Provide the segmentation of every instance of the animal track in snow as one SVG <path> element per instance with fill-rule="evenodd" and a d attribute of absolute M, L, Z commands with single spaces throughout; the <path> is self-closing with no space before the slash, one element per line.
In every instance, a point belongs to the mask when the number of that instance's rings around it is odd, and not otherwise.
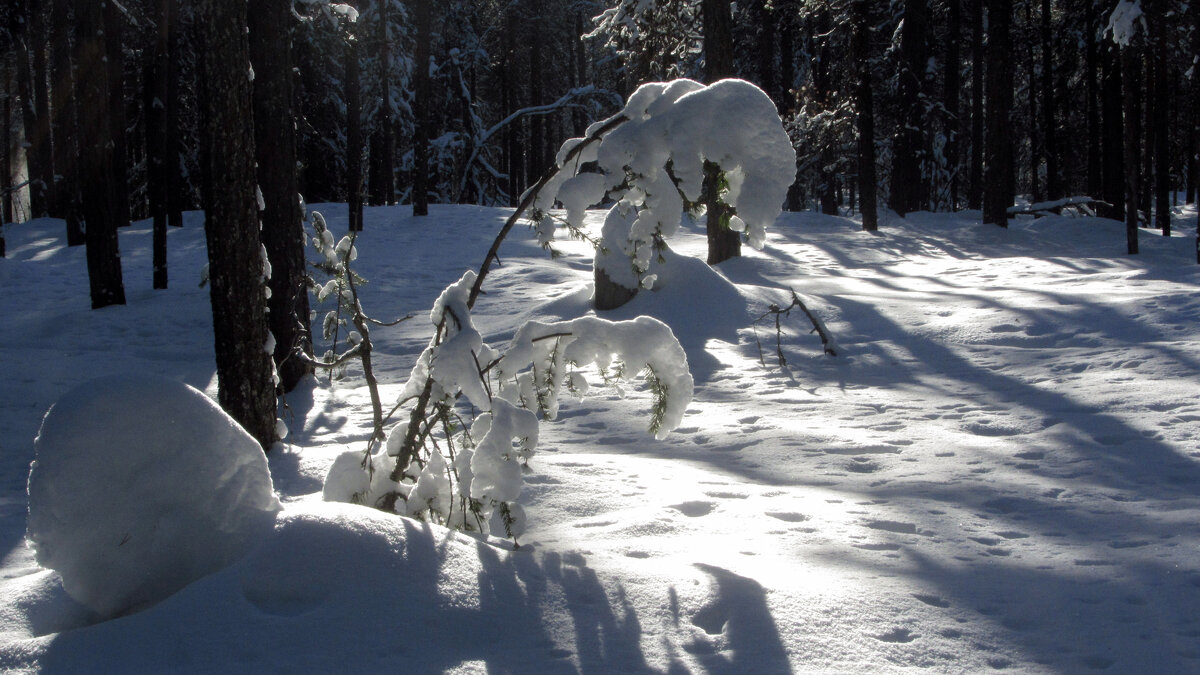
<path fill-rule="evenodd" d="M 922 594 L 913 594 L 913 597 L 922 602 L 928 605 L 940 608 L 948 608 L 951 604 L 946 600 L 936 595 Z"/>
<path fill-rule="evenodd" d="M 871 636 L 882 642 L 899 643 L 909 643 L 919 637 L 906 628 L 900 628 L 898 627 L 879 635 Z"/>

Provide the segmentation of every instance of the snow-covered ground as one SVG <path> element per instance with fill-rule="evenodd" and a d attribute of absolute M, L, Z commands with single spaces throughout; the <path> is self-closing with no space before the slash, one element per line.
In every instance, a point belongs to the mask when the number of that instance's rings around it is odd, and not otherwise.
<path fill-rule="evenodd" d="M 360 371 L 331 384 L 325 377 L 286 397 L 290 446 L 269 457 L 275 486 L 285 504 L 274 530 L 244 558 L 141 613 L 99 623 L 64 593 L 55 573 L 39 570 L 24 542 L 28 467 L 41 417 L 53 402 L 81 381 L 117 373 L 161 374 L 215 394 L 208 291 L 197 286 L 205 254 L 200 216 L 192 213 L 170 239 L 171 291 L 151 291 L 150 228 L 143 222 L 121 232 L 128 306 L 89 310 L 83 249 L 64 249 L 61 222 L 46 219 L 6 228 L 9 254 L 0 269 L 0 670 L 67 672 L 705 672 L 738 673 L 902 671 L 1200 672 L 1200 267 L 1195 264 L 1194 208 L 1178 213 L 1182 234 L 1168 240 L 1143 230 L 1141 256 L 1125 256 L 1123 226 L 1110 220 L 1057 217 L 1015 221 L 1008 232 L 978 224 L 978 214 L 913 214 L 868 235 L 850 218 L 785 213 L 768 236 L 767 249 L 707 270 L 701 230 L 689 225 L 671 245 L 685 256 L 646 293 L 608 318 L 653 314 L 671 325 L 688 353 L 697 392 L 682 426 L 661 443 L 645 432 L 649 393 L 598 388 L 543 425 L 541 447 L 524 490 L 531 525 L 517 552 L 361 507 L 319 502 L 321 479 L 339 452 L 363 448 L 371 417 Z M 363 306 L 380 320 L 426 311 L 441 289 L 478 264 L 507 211 L 472 207 L 435 207 L 429 219 L 412 220 L 405 209 L 369 209 L 355 269 L 368 279 Z M 565 242 L 554 261 L 520 230 L 506 245 L 473 316 L 488 342 L 500 346 L 525 319 L 567 319 L 589 313 L 590 250 Z M 429 334 L 427 322 L 415 320 L 372 333 L 385 400 L 393 399 Z M 806 318 L 796 310 L 782 321 L 785 367 L 777 362 L 771 304 L 788 305 L 791 287 L 824 320 L 842 348 L 839 357 L 824 356 Z M 336 233 L 345 228 L 344 206 L 321 206 Z"/>

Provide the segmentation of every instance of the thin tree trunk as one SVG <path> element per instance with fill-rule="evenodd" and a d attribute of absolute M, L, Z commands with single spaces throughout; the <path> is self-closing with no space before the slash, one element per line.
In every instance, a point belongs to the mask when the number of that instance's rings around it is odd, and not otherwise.
<path fill-rule="evenodd" d="M 80 210 L 79 152 L 75 84 L 71 52 L 71 41 L 70 0 L 53 0 L 51 20 L 52 78 L 52 127 L 55 176 L 53 201 L 61 212 L 66 222 L 67 242 L 69 246 L 83 245 L 86 239 Z"/>
<path fill-rule="evenodd" d="M 1028 77 L 1027 88 L 1026 88 L 1029 106 L 1028 122 L 1029 144 L 1029 163 L 1030 191 L 1034 204 L 1045 200 L 1040 174 L 1040 164 L 1043 154 L 1043 148 L 1039 125 L 1038 103 L 1039 85 L 1036 75 L 1036 60 L 1034 52 L 1034 41 L 1030 35 L 1024 42 Z M 1033 0 L 1025 0 L 1023 4 L 1024 10 L 1024 24 L 1029 30 L 1033 27 L 1032 10 Z"/>
<path fill-rule="evenodd" d="M 353 33 L 347 37 L 346 50 L 346 70 L 345 89 L 347 124 L 346 151 L 348 210 L 349 231 L 358 232 L 363 230 L 363 150 L 360 70 L 358 36 Z"/>
<path fill-rule="evenodd" d="M 111 199 L 118 225 L 122 227 L 131 224 L 130 190 L 128 168 L 127 114 L 125 109 L 124 74 L 123 15 L 113 0 L 102 0 L 106 52 L 105 57 L 108 70 L 109 122 L 111 126 L 112 152 L 112 181 L 110 187 L 113 193 Z"/>
<path fill-rule="evenodd" d="M 168 26 L 167 97 L 165 101 L 165 122 L 168 145 L 165 156 L 164 177 L 167 202 L 167 221 L 169 227 L 183 227 L 183 193 L 184 184 L 181 163 L 182 136 L 180 129 L 181 46 L 180 41 L 178 11 L 170 11 L 168 18 Z M 178 10 L 178 6 L 172 1 L 172 9 Z"/>
<path fill-rule="evenodd" d="M 1007 227 L 1007 209 L 1012 201 L 1011 185 L 1012 167 L 1010 124 L 1009 118 L 1012 108 L 1011 24 L 1012 20 L 1012 0 L 994 0 L 988 4 L 987 86 L 987 122 L 986 159 L 984 169 L 983 222 Z"/>
<path fill-rule="evenodd" d="M 206 215 L 206 224 L 219 403 L 267 451 L 275 439 L 275 400 L 270 356 L 264 348 L 268 341 L 264 273 L 255 188 L 256 179 L 252 92 L 249 74 L 249 50 L 246 33 L 247 4 L 222 0 L 204 0 L 200 5 L 202 30 L 205 34 L 204 76 L 208 84 L 208 96 L 201 100 L 206 109 L 208 173 L 214 177 Z"/>
<path fill-rule="evenodd" d="M 153 48 L 146 56 L 147 85 L 145 130 L 147 151 L 149 204 L 152 222 L 153 272 L 152 284 L 154 289 L 168 289 L 167 238 L 168 188 L 166 174 L 166 168 L 171 140 L 167 133 L 166 110 L 168 96 L 170 16 L 174 8 L 172 0 L 156 0 L 154 5 L 156 30 Z"/>
<path fill-rule="evenodd" d="M 49 43 L 49 32 L 46 23 L 46 12 L 41 2 L 35 2 L 31 6 L 28 43 L 32 51 L 31 63 L 36 112 L 34 136 L 40 140 L 32 149 L 37 153 L 37 162 L 30 167 L 40 167 L 38 175 L 30 174 L 31 179 L 35 177 L 43 193 L 45 214 L 56 215 L 62 214 L 59 206 L 55 201 L 53 152 L 52 143 L 51 115 L 49 101 L 47 47 Z"/>
<path fill-rule="evenodd" d="M 1100 56 L 1102 75 L 1101 105 L 1102 121 L 1101 153 L 1102 157 L 1102 199 L 1111 206 L 1102 207 L 1101 215 L 1117 220 L 1123 219 L 1126 205 L 1125 186 L 1124 123 L 1123 119 L 1124 99 L 1127 94 L 1123 89 L 1118 47 L 1109 42 L 1101 46 Z"/>
<path fill-rule="evenodd" d="M 755 54 L 758 85 L 778 104 L 782 99 L 775 59 L 777 13 L 767 0 L 754 0 L 751 7 L 754 14 L 757 33 L 756 48 Z"/>
<path fill-rule="evenodd" d="M 254 0 L 249 6 L 249 48 L 255 75 L 253 86 L 254 126 L 258 185 L 263 201 L 261 236 L 271 266 L 269 310 L 269 328 L 275 340 L 274 359 L 283 391 L 290 391 L 312 370 L 296 353 L 311 354 L 308 293 L 305 281 L 304 232 L 299 202 L 291 56 L 291 0 Z"/>
<path fill-rule="evenodd" d="M 414 160 L 412 180 L 412 200 L 414 216 L 427 216 L 429 211 L 429 172 L 430 108 L 431 86 L 429 72 L 432 35 L 432 0 L 416 0 L 415 15 L 416 28 L 414 125 L 415 133 L 413 140 L 414 148 Z"/>
<path fill-rule="evenodd" d="M 1043 147 L 1046 171 L 1046 192 L 1049 199 L 1054 200 L 1063 196 L 1061 182 L 1057 133 L 1056 129 L 1058 120 L 1054 83 L 1053 47 L 1051 28 L 1051 0 L 1041 0 L 1041 51 L 1042 71 L 1041 75 L 1042 105 Z"/>
<path fill-rule="evenodd" d="M 1096 35 L 1098 29 L 1096 4 L 1089 0 L 1084 3 L 1085 7 L 1085 24 L 1083 35 L 1085 42 L 1085 71 L 1084 75 L 1086 104 L 1087 144 L 1086 164 L 1087 168 L 1086 193 L 1095 198 L 1103 198 L 1101 154 L 1100 74 L 1100 61 Z"/>
<path fill-rule="evenodd" d="M 1155 145 L 1155 226 L 1162 230 L 1163 236 L 1171 236 L 1171 217 L 1170 199 L 1171 187 L 1169 123 L 1170 99 L 1174 87 L 1170 81 L 1166 40 L 1161 24 L 1162 19 L 1160 16 L 1153 24 L 1158 33 L 1155 37 L 1153 49 L 1155 84 L 1154 117 L 1153 121 Z"/>
<path fill-rule="evenodd" d="M 80 182 L 82 186 L 82 212 L 86 229 L 86 254 L 93 309 L 125 302 L 118 238 L 117 206 L 111 202 L 115 196 L 113 171 L 108 70 L 105 64 L 106 47 L 102 6 L 93 0 L 77 0 L 74 7 L 76 20 L 75 61 L 78 65 L 79 127 L 81 142 Z"/>
<path fill-rule="evenodd" d="M 25 219 L 46 215 L 46 194 L 48 187 L 42 180 L 47 168 L 41 166 L 41 145 L 49 140 L 39 136 L 38 113 L 36 105 L 35 80 L 33 73 L 32 52 L 37 41 L 35 36 L 30 35 L 29 24 L 30 11 L 27 0 L 18 0 L 12 11 L 20 17 L 14 32 L 14 45 L 16 53 L 17 85 L 21 103 L 22 123 L 25 135 L 25 158 L 29 183 L 30 212 Z"/>
<path fill-rule="evenodd" d="M 984 118 L 984 108 L 983 104 L 985 64 L 984 57 L 984 0 L 973 0 L 971 49 L 972 54 L 971 111 L 971 142 L 972 154 L 968 190 L 968 209 L 981 209 L 983 192 Z"/>
<path fill-rule="evenodd" d="M 12 143 L 11 132 L 13 89 L 8 57 L 0 57 L 0 226 L 12 221 Z M 0 258 L 5 257 L 6 251 L 2 227 L 0 227 Z"/>
<path fill-rule="evenodd" d="M 1141 68 L 1141 59 L 1132 45 L 1121 48 L 1122 76 L 1124 85 L 1123 98 L 1124 118 L 1125 218 L 1127 237 L 1127 250 L 1129 254 L 1138 254 L 1138 244 L 1140 177 L 1140 128 L 1141 89 L 1139 79 Z"/>
<path fill-rule="evenodd" d="M 901 61 L 899 79 L 899 95 L 903 108 L 899 127 L 895 135 L 889 206 L 901 216 L 924 207 L 921 158 L 924 153 L 924 106 L 922 102 L 924 78 L 927 65 L 928 10 L 925 0 L 904 0 L 904 19 L 901 37 Z"/>
<path fill-rule="evenodd" d="M 957 210 L 960 180 L 959 169 L 959 151 L 961 131 L 960 106 L 961 91 L 960 75 L 961 65 L 960 46 L 962 33 L 961 28 L 961 8 L 962 0 L 948 0 L 948 12 L 944 90 L 943 100 L 946 113 L 946 136 L 945 157 L 950 176 L 949 192 L 950 210 Z"/>
<path fill-rule="evenodd" d="M 873 93 L 871 83 L 870 50 L 871 25 L 869 11 L 869 0 L 854 0 L 851 7 L 853 28 L 853 54 L 857 78 L 856 102 L 857 108 L 858 154 L 858 184 L 863 229 L 867 231 L 878 230 L 873 105 Z"/>

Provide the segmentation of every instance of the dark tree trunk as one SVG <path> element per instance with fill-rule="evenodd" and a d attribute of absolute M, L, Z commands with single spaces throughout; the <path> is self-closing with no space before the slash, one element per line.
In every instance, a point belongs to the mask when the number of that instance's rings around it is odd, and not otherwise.
<path fill-rule="evenodd" d="M 946 137 L 945 156 L 950 175 L 949 193 L 950 209 L 957 211 L 960 179 L 959 165 L 959 151 L 961 131 L 960 111 L 961 85 L 960 81 L 961 59 L 960 52 L 961 34 L 961 8 L 962 0 L 948 0 L 948 11 L 945 72 L 943 101 L 946 112 Z"/>
<path fill-rule="evenodd" d="M 346 47 L 346 65 L 345 94 L 347 110 L 347 128 L 346 151 L 348 210 L 349 210 L 348 229 L 352 232 L 363 231 L 363 150 L 360 70 L 358 41 L 357 34 L 348 36 Z"/>
<path fill-rule="evenodd" d="M 928 10 L 925 0 L 904 0 L 904 19 L 901 37 L 901 61 L 899 77 L 899 97 L 902 102 L 901 122 L 894 139 L 894 149 L 889 206 L 901 216 L 921 209 L 924 203 L 921 158 L 924 147 L 924 106 L 922 102 L 924 75 L 927 65 Z"/>
<path fill-rule="evenodd" d="M 1034 41 L 1031 34 L 1024 42 L 1028 77 L 1027 88 L 1026 88 L 1029 106 L 1028 124 L 1029 142 L 1029 162 L 1030 192 L 1034 203 L 1044 201 L 1045 197 L 1042 187 L 1039 168 L 1043 153 L 1043 147 L 1039 127 L 1038 100 L 1039 88 L 1036 75 L 1036 60 L 1034 50 Z M 1031 30 L 1033 25 L 1032 10 L 1033 0 L 1024 0 L 1024 25 Z"/>
<path fill-rule="evenodd" d="M 85 225 L 87 263 L 93 309 L 125 302 L 118 238 L 118 214 L 113 199 L 115 195 L 113 171 L 108 71 L 104 60 L 106 52 L 104 22 L 101 4 L 92 0 L 76 0 L 74 7 L 76 20 L 75 61 L 79 65 L 78 77 L 80 149 L 80 182 L 82 186 L 82 213 Z"/>
<path fill-rule="evenodd" d="M 6 59 L 0 59 L 0 226 L 12 221 L 12 175 L 11 132 L 13 91 L 11 84 L 11 75 Z M 6 250 L 2 227 L 0 227 L 0 259 L 6 256 Z"/>
<path fill-rule="evenodd" d="M 54 175 L 51 120 L 49 100 L 47 46 L 49 42 L 49 34 L 46 19 L 46 12 L 42 2 L 35 2 L 30 5 L 30 24 L 28 36 L 28 44 L 32 51 L 31 60 L 36 112 L 34 137 L 40 140 L 31 150 L 37 154 L 37 162 L 30 167 L 39 167 L 39 174 L 30 173 L 31 178 L 35 178 L 42 192 L 45 213 L 49 215 L 57 215 L 61 213 L 59 205 L 54 202 Z"/>
<path fill-rule="evenodd" d="M 304 232 L 299 201 L 296 154 L 295 123 L 293 112 L 291 46 L 291 0 L 255 0 L 248 5 L 250 58 L 255 74 L 253 85 L 253 111 L 258 185 L 263 201 L 261 237 L 271 266 L 269 312 L 269 328 L 275 339 L 274 358 L 281 386 L 285 392 L 292 390 L 302 378 L 312 372 L 305 362 L 295 357 L 297 352 L 311 354 L 308 293 L 305 281 Z"/>
<path fill-rule="evenodd" d="M 1052 200 L 1063 197 L 1059 164 L 1059 154 L 1056 128 L 1059 121 L 1054 86 L 1053 46 L 1051 28 L 1051 0 L 1041 0 L 1041 51 L 1042 71 L 1041 76 L 1042 106 L 1043 147 L 1046 171 L 1046 185 L 1047 197 Z"/>
<path fill-rule="evenodd" d="M 1168 238 L 1171 234 L 1170 199 L 1171 186 L 1169 125 L 1171 104 L 1171 91 L 1175 89 L 1171 81 L 1168 63 L 1166 38 L 1162 25 L 1164 17 L 1155 17 L 1152 30 L 1158 32 L 1154 39 L 1153 51 L 1155 86 L 1154 84 L 1153 121 L 1155 145 L 1154 151 L 1155 161 L 1154 173 L 1155 209 L 1155 224 Z"/>
<path fill-rule="evenodd" d="M 777 13 L 769 4 L 768 0 L 754 0 L 751 7 L 754 14 L 757 37 L 755 54 L 757 83 L 778 105 L 782 99 L 776 65 L 775 50 L 777 41 L 776 30 Z"/>
<path fill-rule="evenodd" d="M 515 59 L 517 22 L 516 11 L 511 4 L 504 9 L 506 29 L 504 36 L 504 54 L 502 58 L 500 75 L 502 94 L 502 107 L 506 114 L 513 112 L 518 108 L 518 100 L 516 96 Z M 523 187 L 524 170 L 523 157 L 519 134 L 519 124 L 510 124 L 503 130 L 503 136 L 505 151 L 505 165 L 507 176 L 507 191 L 511 206 L 516 206 Z"/>
<path fill-rule="evenodd" d="M 526 185 L 534 185 L 547 167 L 547 116 L 535 115 L 529 118 L 529 154 L 526 166 Z M 541 39 L 531 38 L 529 42 L 529 78 L 530 106 L 539 106 L 545 104 L 543 88 L 543 64 L 544 58 Z M 532 10 L 535 17 L 540 15 L 540 8 L 535 5 Z"/>
<path fill-rule="evenodd" d="M 1101 101 L 1102 123 L 1101 149 L 1102 169 L 1102 200 L 1111 206 L 1102 207 L 1101 216 L 1118 220 L 1123 218 L 1126 204 L 1125 193 L 1124 125 L 1123 114 L 1125 93 L 1122 89 L 1122 79 L 1118 56 L 1119 50 L 1114 44 L 1108 43 L 1101 46 L 1100 57 L 1102 76 Z"/>
<path fill-rule="evenodd" d="M 734 76 L 734 63 L 731 8 L 728 0 L 702 0 L 703 37 L 706 81 L 710 84 L 722 79 Z M 730 229 L 728 225 L 731 213 L 729 207 L 721 202 L 719 188 L 721 170 L 716 164 L 706 163 L 701 202 L 707 211 L 706 226 L 708 246 L 707 263 L 714 265 L 740 255 L 741 243 L 740 234 Z"/>
<path fill-rule="evenodd" d="M 1012 0 L 992 0 L 988 4 L 988 41 L 986 53 L 987 99 L 986 159 L 984 169 L 983 222 L 1007 227 L 1007 208 L 1012 202 L 1012 161 L 1010 123 L 1013 93 L 1011 24 L 1012 20 Z"/>
<path fill-rule="evenodd" d="M 968 187 L 968 208 L 973 209 L 981 209 L 983 192 L 984 120 L 984 108 L 983 104 L 985 67 L 984 56 L 984 0 L 973 0 L 971 50 L 972 58 L 971 107 L 971 143 L 972 153 Z"/>
<path fill-rule="evenodd" d="M 183 190 L 185 186 L 182 173 L 181 160 L 182 137 L 180 123 L 181 51 L 178 11 L 170 11 L 168 18 L 168 26 L 167 97 L 165 101 L 165 121 L 168 146 L 165 155 L 164 175 L 167 203 L 167 221 L 169 227 L 182 227 L 183 223 L 182 214 L 184 206 Z M 178 10 L 178 5 L 172 4 L 172 9 Z"/>
<path fill-rule="evenodd" d="M 145 128 L 148 169 L 148 186 L 150 213 L 152 220 L 153 258 L 153 289 L 166 289 L 168 285 L 167 244 L 168 197 L 167 164 L 171 140 L 167 133 L 166 108 L 168 98 L 170 17 L 174 9 L 172 0 L 156 0 L 154 6 L 156 30 L 153 48 L 146 56 L 146 113 Z"/>
<path fill-rule="evenodd" d="M 270 355 L 264 350 L 267 340 L 264 273 L 255 189 L 255 151 L 251 83 L 249 79 L 246 3 L 217 0 L 204 0 L 200 5 L 202 30 L 205 34 L 204 76 L 208 84 L 208 96 L 201 100 L 206 109 L 208 173 L 213 177 L 205 228 L 207 244 L 219 396 L 220 405 L 267 450 L 275 440 L 275 402 Z"/>
<path fill-rule="evenodd" d="M 380 14 L 380 37 L 382 46 L 379 58 L 379 76 L 381 84 L 381 103 L 375 122 L 370 151 L 370 204 L 375 205 L 391 205 L 395 203 L 395 183 L 394 166 L 395 146 L 391 100 L 391 53 L 388 2 L 384 0 L 375 0 Z"/>
<path fill-rule="evenodd" d="M 857 79 L 856 97 L 858 142 L 857 146 L 858 184 L 863 229 L 869 231 L 878 230 L 873 105 L 873 92 L 871 83 L 870 50 L 871 25 L 869 11 L 869 0 L 854 0 L 851 7 L 853 27 L 853 55 Z"/>
<path fill-rule="evenodd" d="M 71 50 L 70 0 L 53 0 L 51 21 L 52 77 L 52 127 L 55 181 L 53 185 L 53 200 L 66 222 L 67 241 L 69 246 L 76 246 L 85 244 L 85 235 L 80 211 L 79 150 L 77 127 L 76 96 Z"/>
<path fill-rule="evenodd" d="M 22 124 L 25 135 L 25 155 L 29 181 L 30 213 L 27 217 L 39 217 L 46 214 L 48 185 L 44 180 L 49 168 L 42 166 L 42 146 L 50 140 L 40 135 L 37 104 L 36 79 L 34 72 L 33 50 L 41 48 L 41 42 L 37 36 L 30 34 L 30 24 L 31 8 L 28 0 L 18 0 L 12 10 L 19 17 L 14 32 L 14 47 L 16 52 L 17 84 L 21 104 Z"/>
<path fill-rule="evenodd" d="M 1143 84 L 1140 129 L 1142 136 L 1140 141 L 1141 157 L 1141 167 L 1139 181 L 1139 211 L 1144 215 L 1147 225 L 1151 225 L 1155 176 L 1155 166 L 1156 128 L 1154 122 L 1155 115 L 1157 76 L 1152 44 L 1148 38 L 1141 55 Z"/>
<path fill-rule="evenodd" d="M 429 209 L 429 172 L 430 108 L 431 86 L 429 74 L 430 53 L 432 38 L 432 0 L 416 0 L 415 14 L 416 32 L 415 69 L 415 98 L 414 112 L 415 116 L 414 157 L 412 192 L 413 216 L 427 216 Z"/>
<path fill-rule="evenodd" d="M 781 19 L 782 23 L 779 32 L 779 70 L 780 76 L 778 105 L 781 116 L 787 116 L 793 109 L 795 105 L 795 100 L 791 90 L 795 82 L 794 43 L 795 24 L 786 11 Z"/>
<path fill-rule="evenodd" d="M 1087 144 L 1086 162 L 1087 166 L 1086 193 L 1090 196 L 1103 199 L 1101 153 L 1100 74 L 1100 60 L 1097 42 L 1098 21 L 1095 3 L 1088 0 L 1085 4 L 1085 24 L 1083 35 L 1085 42 L 1085 71 L 1084 75 L 1086 104 Z"/>
<path fill-rule="evenodd" d="M 106 0 L 102 2 L 103 12 L 105 55 L 108 72 L 108 103 L 110 110 L 108 117 L 111 128 L 112 149 L 111 158 L 112 163 L 111 202 L 116 211 L 115 217 L 120 227 L 131 223 L 131 212 L 128 167 L 127 117 L 125 106 L 124 83 L 124 70 L 123 17 L 121 11 L 114 2 Z"/>
<path fill-rule="evenodd" d="M 1121 49 L 1121 67 L 1123 83 L 1124 139 L 1125 220 L 1127 236 L 1127 250 L 1129 254 L 1138 254 L 1139 201 L 1140 189 L 1140 152 L 1141 86 L 1139 80 L 1142 65 L 1136 47 L 1126 46 Z"/>
<path fill-rule="evenodd" d="M 574 14 L 574 29 L 571 35 L 572 54 L 571 83 L 572 88 L 579 87 L 588 80 L 586 64 L 586 48 L 583 36 L 585 34 L 583 16 L 581 12 L 577 11 Z M 581 137 L 585 134 L 587 125 L 587 118 L 583 109 L 575 106 L 572 110 L 572 136 Z"/>

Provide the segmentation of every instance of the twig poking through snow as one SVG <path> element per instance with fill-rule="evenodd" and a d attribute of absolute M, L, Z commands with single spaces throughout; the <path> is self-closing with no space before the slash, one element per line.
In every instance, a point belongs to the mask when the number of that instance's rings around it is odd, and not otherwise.
<path fill-rule="evenodd" d="M 781 317 L 790 315 L 792 309 L 799 308 L 808 318 L 812 324 L 813 328 L 810 333 L 814 332 L 818 334 L 822 342 L 824 353 L 830 356 L 837 356 L 839 348 L 824 325 L 807 307 L 793 289 L 789 289 L 792 296 L 791 304 L 782 308 L 776 304 L 771 304 L 767 312 L 762 315 L 755 321 L 755 325 L 771 315 L 775 317 L 777 356 L 781 367 L 786 366 L 786 359 L 782 351 L 781 338 Z M 758 344 L 760 360 L 765 367 L 765 360 L 762 355 L 761 343 Z M 757 332 L 755 328 L 755 334 L 757 340 Z"/>

